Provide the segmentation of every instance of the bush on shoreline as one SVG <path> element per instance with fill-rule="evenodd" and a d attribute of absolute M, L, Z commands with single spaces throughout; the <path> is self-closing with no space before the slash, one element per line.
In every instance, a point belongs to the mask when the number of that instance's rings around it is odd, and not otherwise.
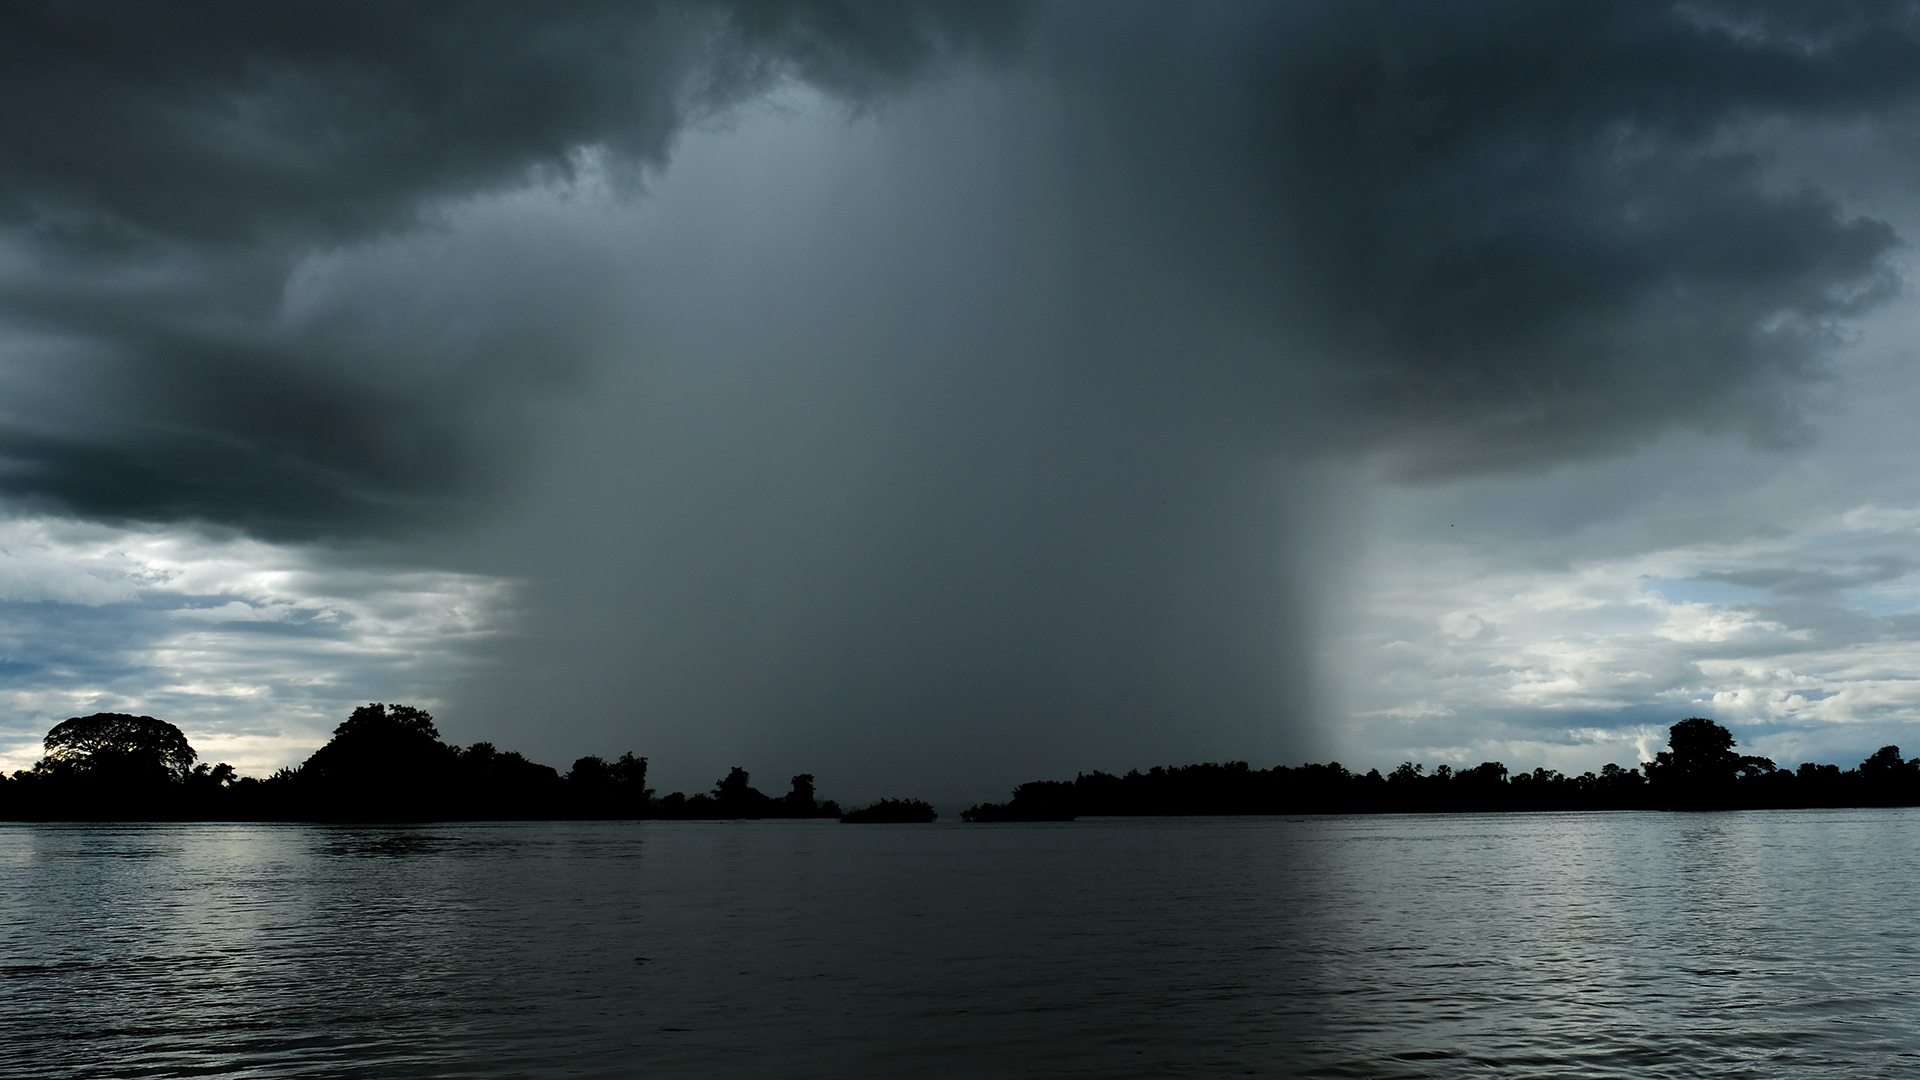
<path fill-rule="evenodd" d="M 840 822 L 857 824 L 876 823 L 930 823 L 937 820 L 938 815 L 930 804 L 920 800 L 882 799 L 866 807 L 852 811 L 840 817 Z"/>

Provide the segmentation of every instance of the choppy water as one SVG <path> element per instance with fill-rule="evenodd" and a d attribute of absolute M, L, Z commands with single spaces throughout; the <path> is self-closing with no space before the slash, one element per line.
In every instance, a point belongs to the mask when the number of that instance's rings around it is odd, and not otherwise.
<path fill-rule="evenodd" d="M 831 822 L 518 824 L 361 827 L 214 825 L 123 827 L 0 826 L 0 1072 L 13 1077 L 256 1076 L 823 1076 L 1886 1077 L 1920 1075 L 1919 812 L 1879 811 L 1268 819 L 1093 820 L 1060 825 L 842 826 Z"/>

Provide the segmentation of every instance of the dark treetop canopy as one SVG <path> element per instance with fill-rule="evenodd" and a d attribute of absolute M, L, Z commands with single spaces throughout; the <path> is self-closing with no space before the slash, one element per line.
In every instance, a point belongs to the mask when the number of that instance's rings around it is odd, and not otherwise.
<path fill-rule="evenodd" d="M 43 741 L 47 760 L 52 767 L 83 772 L 111 772 L 121 777 L 146 774 L 178 781 L 188 775 L 197 757 L 180 728 L 153 717 L 118 713 L 99 713 L 65 720 L 51 729 Z"/>

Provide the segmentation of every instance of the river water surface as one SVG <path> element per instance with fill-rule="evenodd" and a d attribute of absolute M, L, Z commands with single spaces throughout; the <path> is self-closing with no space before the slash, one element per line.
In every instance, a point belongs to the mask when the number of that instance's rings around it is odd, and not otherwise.
<path fill-rule="evenodd" d="M 1231 1077 L 1912 1077 L 1920 1067 L 1920 811 L 1849 811 L 1091 820 L 1043 825 L 842 826 L 832 822 L 471 824 L 380 827 L 278 825 L 0 826 L 0 1072 L 12 1077 L 307 1076 L 428 1077 Z"/>

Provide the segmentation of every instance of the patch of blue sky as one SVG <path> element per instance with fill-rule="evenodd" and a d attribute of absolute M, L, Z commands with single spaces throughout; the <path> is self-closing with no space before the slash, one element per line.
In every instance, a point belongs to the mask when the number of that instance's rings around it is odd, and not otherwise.
<path fill-rule="evenodd" d="M 1629 729 L 1655 725 L 1662 729 L 1691 714 L 1664 703 L 1638 703 L 1614 708 L 1598 707 L 1546 708 L 1508 705 L 1482 710 L 1469 720 L 1474 724 L 1496 724 L 1508 738 L 1520 738 L 1539 743 L 1575 746 L 1590 743 L 1595 732 Z"/>

